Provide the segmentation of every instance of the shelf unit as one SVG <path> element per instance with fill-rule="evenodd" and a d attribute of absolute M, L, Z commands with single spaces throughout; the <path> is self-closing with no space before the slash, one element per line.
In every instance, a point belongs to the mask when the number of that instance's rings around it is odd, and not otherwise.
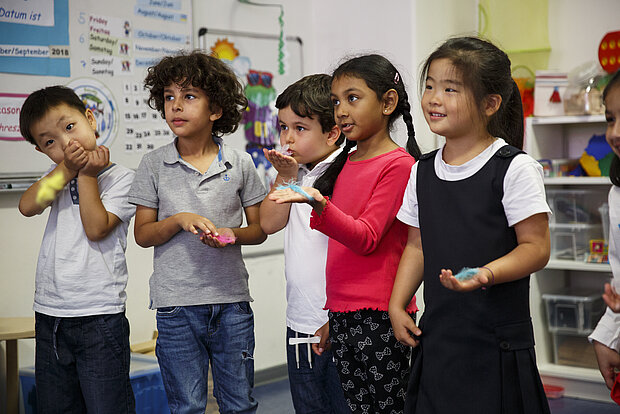
<path fill-rule="evenodd" d="M 609 264 L 595 264 L 566 260 L 550 260 L 546 267 L 531 276 L 531 305 L 536 345 L 536 353 L 539 370 L 544 382 L 550 384 L 563 386 L 567 396 L 611 402 L 608 390 L 598 370 L 555 364 L 553 356 L 553 341 L 548 329 L 545 305 L 541 295 L 551 293 L 568 285 L 577 285 L 584 287 L 600 288 L 602 293 L 602 283 L 612 274 Z M 589 116 L 532 117 L 526 119 L 525 134 L 525 151 L 536 159 L 550 159 L 579 158 L 592 135 L 605 133 L 605 119 L 603 115 Z M 607 193 L 610 185 L 609 177 L 554 177 L 545 179 L 545 187 L 550 188 L 577 189 L 596 189 Z"/>

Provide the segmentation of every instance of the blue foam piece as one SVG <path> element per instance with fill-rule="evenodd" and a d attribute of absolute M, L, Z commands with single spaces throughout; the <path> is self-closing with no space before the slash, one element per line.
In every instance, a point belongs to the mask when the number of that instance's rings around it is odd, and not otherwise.
<path fill-rule="evenodd" d="M 460 281 L 465 281 L 473 278 L 473 276 L 477 274 L 479 270 L 479 268 L 471 268 L 465 267 L 458 272 L 455 276 L 456 279 Z"/>
<path fill-rule="evenodd" d="M 298 193 L 303 195 L 305 197 L 310 201 L 314 201 L 314 198 L 306 192 L 299 186 L 296 184 L 292 183 L 288 183 L 283 185 L 280 185 L 276 188 L 279 190 L 283 190 L 289 188 L 294 191 Z"/>

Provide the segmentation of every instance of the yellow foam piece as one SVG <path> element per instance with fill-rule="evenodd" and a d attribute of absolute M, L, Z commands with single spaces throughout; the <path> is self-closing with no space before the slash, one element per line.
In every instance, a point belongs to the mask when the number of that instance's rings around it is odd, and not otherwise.
<path fill-rule="evenodd" d="M 41 205 L 45 205 L 54 200 L 58 191 L 62 190 L 66 183 L 64 178 L 64 174 L 60 171 L 52 175 L 49 175 L 41 180 L 37 194 L 36 200 L 37 204 Z"/>
<path fill-rule="evenodd" d="M 580 163 L 582 167 L 588 176 L 597 177 L 601 176 L 601 172 L 598 161 L 592 156 L 584 152 L 580 159 Z"/>

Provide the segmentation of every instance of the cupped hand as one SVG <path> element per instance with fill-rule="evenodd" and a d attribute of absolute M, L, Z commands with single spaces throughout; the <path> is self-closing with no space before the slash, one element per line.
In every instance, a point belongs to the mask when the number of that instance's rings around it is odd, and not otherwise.
<path fill-rule="evenodd" d="M 228 228 L 217 228 L 215 233 L 207 233 L 203 232 L 200 236 L 200 240 L 205 244 L 215 248 L 221 248 L 230 245 L 234 245 L 236 242 L 236 236 L 232 229 Z"/>
<path fill-rule="evenodd" d="M 475 290 L 486 286 L 490 280 L 486 274 L 487 272 L 485 269 L 481 268 L 471 279 L 460 281 L 455 277 L 450 269 L 442 269 L 439 276 L 441 284 L 445 287 L 453 291 L 466 292 Z"/>
<path fill-rule="evenodd" d="M 263 148 L 264 155 L 267 159 L 280 174 L 288 176 L 297 176 L 299 166 L 296 160 L 292 157 L 281 153 L 274 149 L 270 150 Z"/>
<path fill-rule="evenodd" d="M 292 203 L 307 203 L 311 204 L 324 202 L 325 199 L 318 190 L 312 187 L 300 187 L 314 199 L 310 201 L 306 196 L 291 189 L 292 188 L 287 188 L 280 190 L 276 190 L 269 194 L 269 199 L 276 202 L 277 204 Z"/>
<path fill-rule="evenodd" d="M 88 161 L 88 155 L 86 151 L 79 142 L 75 140 L 71 140 L 67 145 L 64 150 L 64 160 L 65 166 L 69 169 L 74 171 L 78 171 L 86 165 Z"/>

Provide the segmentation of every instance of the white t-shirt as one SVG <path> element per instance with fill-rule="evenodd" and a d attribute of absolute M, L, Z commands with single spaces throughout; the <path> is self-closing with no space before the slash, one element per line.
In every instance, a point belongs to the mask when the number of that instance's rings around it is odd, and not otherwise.
<path fill-rule="evenodd" d="M 618 292 L 620 285 L 620 253 L 618 244 L 620 240 L 620 187 L 613 185 L 610 190 L 608 198 L 610 226 L 608 255 L 614 279 L 614 285 Z M 610 348 L 620 352 L 620 314 L 614 312 L 608 307 L 605 314 L 601 318 L 592 334 L 588 337 L 590 341 L 595 340 L 605 345 Z"/>
<path fill-rule="evenodd" d="M 326 286 L 325 271 L 328 241 L 329 237 L 318 231 L 310 228 L 310 217 L 312 210 L 311 205 L 304 203 L 292 203 L 290 209 L 288 221 L 284 231 L 285 242 L 284 246 L 285 264 L 285 273 L 287 281 L 287 326 L 300 333 L 313 334 L 328 321 L 327 310 L 323 309 L 326 302 Z M 310 172 L 304 165 L 300 166 L 298 177 L 301 186 L 312 186 L 317 178 L 327 169 L 342 150 L 338 149 L 331 154 L 327 159 L 319 163 Z"/>
<path fill-rule="evenodd" d="M 128 276 L 125 254 L 128 226 L 131 218 L 135 213 L 135 206 L 128 203 L 128 193 L 135 174 L 132 170 L 118 165 L 113 165 L 98 175 L 99 192 L 104 208 L 119 218 L 122 222 L 114 228 L 106 238 L 95 243 L 87 238 L 81 220 L 79 205 L 79 191 L 74 180 L 67 184 L 52 203 L 40 250 L 35 281 L 34 311 L 56 317 L 73 317 L 124 312 L 126 299 L 126 287 Z"/>
<path fill-rule="evenodd" d="M 504 180 L 503 187 L 504 193 L 502 201 L 509 226 L 513 226 L 521 221 L 538 213 L 551 213 L 550 209 L 546 201 L 542 166 L 535 160 L 527 154 L 517 154 L 509 165 Z M 507 144 L 503 139 L 497 138 L 493 143 L 473 159 L 459 166 L 450 165 L 444 162 L 442 157 L 443 147 L 437 152 L 434 161 L 435 172 L 440 180 L 451 181 L 462 180 L 472 176 L 482 168 L 500 148 Z M 418 216 L 418 204 L 416 187 L 418 162 L 412 168 L 409 180 L 403 198 L 403 203 L 397 215 L 398 219 L 409 226 L 420 227 Z"/>

